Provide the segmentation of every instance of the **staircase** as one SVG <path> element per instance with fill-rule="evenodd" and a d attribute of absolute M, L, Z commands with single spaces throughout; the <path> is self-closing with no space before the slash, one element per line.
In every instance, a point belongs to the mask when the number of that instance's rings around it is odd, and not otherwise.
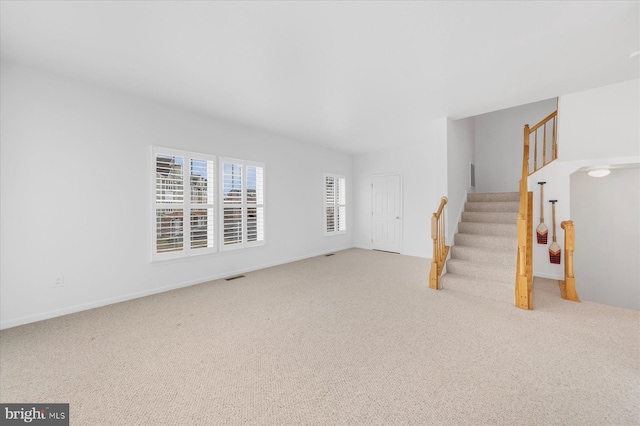
<path fill-rule="evenodd" d="M 519 209 L 519 192 L 512 193 L 476 193 L 468 194 L 468 198 L 457 233 L 454 238 L 454 244 L 451 248 L 451 257 L 446 263 L 447 273 L 440 278 L 443 289 L 463 292 L 474 295 L 514 304 L 514 285 L 518 245 L 517 228 L 517 220 Z"/>

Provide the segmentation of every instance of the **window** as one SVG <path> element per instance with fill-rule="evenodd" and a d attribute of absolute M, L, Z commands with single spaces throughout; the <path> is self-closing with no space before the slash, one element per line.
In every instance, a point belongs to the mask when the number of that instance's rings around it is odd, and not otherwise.
<path fill-rule="evenodd" d="M 154 194 L 153 210 L 154 222 L 153 243 L 155 260 L 180 257 L 215 251 L 215 168 L 216 160 L 214 156 L 186 152 L 162 148 L 153 148 Z"/>
<path fill-rule="evenodd" d="M 346 232 L 346 181 L 345 177 L 336 175 L 325 174 L 324 178 L 325 186 L 324 206 L 325 220 L 325 235 L 333 235 Z"/>
<path fill-rule="evenodd" d="M 241 160 L 221 159 L 219 172 L 215 171 L 217 163 L 215 156 L 163 148 L 153 147 L 153 224 L 153 259 L 158 260 L 188 256 L 217 251 L 219 246 L 222 250 L 260 245 L 265 243 L 264 164 Z M 216 176 L 220 176 L 219 187 Z"/>
<path fill-rule="evenodd" d="M 264 244 L 264 164 L 232 159 L 221 159 L 222 176 L 221 193 L 223 242 L 221 246 L 223 250 Z"/>

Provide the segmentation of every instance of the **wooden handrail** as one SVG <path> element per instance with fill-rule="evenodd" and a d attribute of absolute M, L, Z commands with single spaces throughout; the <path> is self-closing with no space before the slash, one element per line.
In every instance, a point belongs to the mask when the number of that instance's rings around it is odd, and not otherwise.
<path fill-rule="evenodd" d="M 440 278 L 449 250 L 449 246 L 446 246 L 445 223 L 445 218 L 443 214 L 442 215 L 444 208 L 448 201 L 447 197 L 442 197 L 440 205 L 436 212 L 433 215 L 431 219 L 431 237 L 433 241 L 433 250 L 430 277 L 430 288 L 438 290 L 441 289 Z"/>
<path fill-rule="evenodd" d="M 561 222 L 561 228 L 565 231 L 564 246 L 564 281 L 560 281 L 561 294 L 562 298 L 571 301 L 580 302 L 575 287 L 575 279 L 573 271 L 573 254 L 575 247 L 575 230 L 573 221 L 569 220 Z"/>
<path fill-rule="evenodd" d="M 441 202 L 438 209 L 434 215 L 435 216 L 439 219 L 442 214 L 442 210 L 443 212 L 444 208 L 448 201 L 447 197 L 442 197 Z"/>
<path fill-rule="evenodd" d="M 530 128 L 530 132 L 532 133 L 549 121 L 555 117 L 557 116 L 558 112 L 557 110 L 550 114 L 534 126 Z"/>

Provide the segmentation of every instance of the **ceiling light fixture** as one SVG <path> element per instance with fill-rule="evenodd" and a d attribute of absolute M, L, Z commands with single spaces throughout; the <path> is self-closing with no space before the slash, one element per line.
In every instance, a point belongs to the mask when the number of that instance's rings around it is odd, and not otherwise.
<path fill-rule="evenodd" d="M 596 169 L 588 172 L 588 175 L 592 177 L 604 177 L 610 174 L 610 170 L 606 169 Z"/>

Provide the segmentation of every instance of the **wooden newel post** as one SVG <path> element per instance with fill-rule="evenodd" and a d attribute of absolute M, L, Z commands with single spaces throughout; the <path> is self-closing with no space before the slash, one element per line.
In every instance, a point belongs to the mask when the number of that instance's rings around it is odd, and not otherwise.
<path fill-rule="evenodd" d="M 518 234 L 517 272 L 515 298 L 516 296 L 516 306 L 525 310 L 529 309 L 528 284 L 526 272 L 526 266 L 527 262 L 526 255 L 526 242 L 527 224 L 524 215 L 519 214 L 517 222 Z"/>
<path fill-rule="evenodd" d="M 447 197 L 442 197 L 440 205 L 436 213 L 434 213 L 431 219 L 431 237 L 433 241 L 433 250 L 429 284 L 430 288 L 438 290 L 441 289 L 440 279 L 440 275 L 444 267 L 444 263 L 447 257 L 449 247 L 446 245 L 445 236 L 446 230 L 445 230 L 443 210 L 448 201 Z"/>
<path fill-rule="evenodd" d="M 522 174 L 519 186 L 520 202 L 518 220 L 517 218 L 518 241 L 516 274 L 515 287 L 515 305 L 519 308 L 527 310 L 532 309 L 531 279 L 532 261 L 531 253 L 532 251 L 532 233 L 529 229 L 531 224 L 531 210 L 532 204 L 531 195 L 528 191 L 528 185 L 530 150 L 530 129 L 527 123 L 523 130 L 524 148 L 523 155 Z"/>
<path fill-rule="evenodd" d="M 561 227 L 565 232 L 564 244 L 565 248 L 564 260 L 565 266 L 565 279 L 561 288 L 564 287 L 564 290 L 561 290 L 562 297 L 567 300 L 580 302 L 575 287 L 575 280 L 573 268 L 573 254 L 575 247 L 575 230 L 573 221 L 570 220 L 561 222 Z"/>
<path fill-rule="evenodd" d="M 439 258 L 438 249 L 437 233 L 438 225 L 437 216 L 435 212 L 431 219 L 431 237 L 433 241 L 433 246 L 432 261 L 430 275 L 430 288 L 434 289 L 439 290 L 438 263 Z"/>

